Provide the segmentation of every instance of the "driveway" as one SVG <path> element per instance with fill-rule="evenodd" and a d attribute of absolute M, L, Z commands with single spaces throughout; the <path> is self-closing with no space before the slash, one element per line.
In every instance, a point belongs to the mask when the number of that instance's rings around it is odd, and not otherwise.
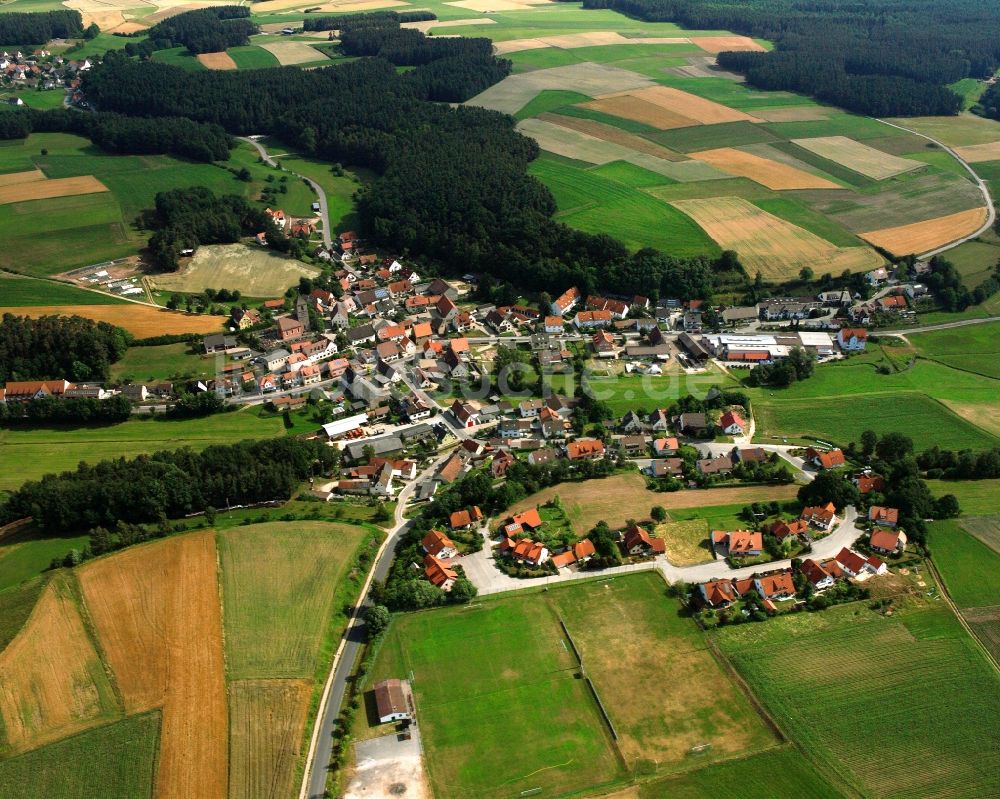
<path fill-rule="evenodd" d="M 395 796 L 404 799 L 428 799 L 430 795 L 424 775 L 422 760 L 422 750 L 418 725 L 410 726 L 411 735 L 410 739 L 403 739 L 395 733 L 357 743 L 355 747 L 356 766 L 350 782 L 344 794 L 344 799 L 388 799 Z"/>

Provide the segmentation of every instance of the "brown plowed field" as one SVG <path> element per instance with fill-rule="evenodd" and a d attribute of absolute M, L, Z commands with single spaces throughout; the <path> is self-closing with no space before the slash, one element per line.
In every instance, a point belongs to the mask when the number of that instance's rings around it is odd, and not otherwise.
<path fill-rule="evenodd" d="M 707 163 L 729 174 L 748 178 L 771 189 L 778 190 L 807 189 L 817 188 L 821 189 L 840 188 L 836 183 L 788 165 L 731 147 L 725 147 L 705 151 L 690 153 L 690 157 Z"/>
<path fill-rule="evenodd" d="M 4 204 L 77 195 L 105 192 L 109 189 L 94 177 L 84 176 L 54 179 L 39 180 L 7 186 L 0 186 L 0 204 Z"/>
<path fill-rule="evenodd" d="M 215 539 L 208 531 L 179 536 L 131 549 L 86 565 L 79 573 L 82 589 L 105 654 L 119 685 L 128 713 L 136 713 L 159 707 L 163 710 L 155 793 L 157 799 L 224 799 L 227 795 L 228 754 L 227 735 L 228 724 Z"/>
<path fill-rule="evenodd" d="M 86 630 L 66 578 L 60 577 L 51 582 L 42 593 L 27 623 L 0 656 L 0 742 L 13 751 L 22 751 L 76 733 L 102 720 L 120 714 L 120 709 L 98 655 Z"/>
<path fill-rule="evenodd" d="M 116 305 L 96 306 L 50 306 L 0 307 L 0 317 L 6 313 L 33 318 L 55 315 L 76 315 L 96 321 L 104 321 L 122 327 L 140 338 L 166 334 L 220 332 L 222 320 L 217 316 L 186 314 L 134 303 Z"/>
<path fill-rule="evenodd" d="M 626 132 L 619 128 L 596 121 L 545 112 L 536 118 L 573 130 L 656 157 L 671 161 L 680 161 L 687 160 L 684 156 L 674 151 L 656 144 L 637 135 Z"/>
<path fill-rule="evenodd" d="M 970 234 L 979 228 L 987 220 L 987 210 L 983 208 L 974 208 L 934 219 L 895 227 L 859 233 L 861 238 L 898 256 L 925 253 Z"/>
<path fill-rule="evenodd" d="M 236 63 L 228 53 L 224 51 L 219 52 L 203 53 L 197 55 L 197 59 L 202 65 L 211 70 L 234 70 L 238 68 Z"/>

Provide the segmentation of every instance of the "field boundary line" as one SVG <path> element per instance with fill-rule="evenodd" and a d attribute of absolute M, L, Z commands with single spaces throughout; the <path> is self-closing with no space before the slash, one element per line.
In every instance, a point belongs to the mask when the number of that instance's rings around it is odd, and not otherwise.
<path fill-rule="evenodd" d="M 1000 664 L 968 623 L 950 595 L 945 582 L 933 561 L 932 555 L 925 561 L 933 574 L 941 593 L 950 609 L 990 664 L 996 672 L 1000 673 Z"/>

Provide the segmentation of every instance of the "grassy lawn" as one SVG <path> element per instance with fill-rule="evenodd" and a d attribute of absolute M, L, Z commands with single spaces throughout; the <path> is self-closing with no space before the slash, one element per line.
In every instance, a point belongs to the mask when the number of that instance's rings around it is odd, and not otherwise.
<path fill-rule="evenodd" d="M 233 527 L 218 534 L 221 569 L 227 670 L 230 679 L 313 677 L 329 621 L 334 618 L 347 621 L 334 612 L 333 602 L 339 583 L 344 579 L 358 546 L 369 532 L 363 527 L 345 524 L 299 521 Z"/>
<path fill-rule="evenodd" d="M 0 591 L 19 585 L 41 574 L 49 568 L 51 561 L 55 558 L 63 559 L 72 549 L 81 550 L 89 543 L 89 535 L 41 536 L 30 527 L 3 539 L 0 548 Z"/>
<path fill-rule="evenodd" d="M 990 606 L 1000 606 L 1000 554 L 969 533 L 958 520 L 937 521 L 930 525 L 928 540 L 933 559 L 939 570 L 950 595 L 960 608 L 978 608 Z"/>
<path fill-rule="evenodd" d="M 866 795 L 878 798 L 920 796 L 978 797 L 996 794 L 1000 752 L 978 731 L 1000 712 L 1000 679 L 944 603 L 930 601 L 918 596 L 896 602 L 894 615 L 887 617 L 858 604 L 842 605 L 819 614 L 792 614 L 773 619 L 764 624 L 725 628 L 716 635 L 722 649 L 771 712 L 812 758 L 836 771 Z"/>
<path fill-rule="evenodd" d="M 774 746 L 776 739 L 712 655 L 696 625 L 682 613 L 676 601 L 666 596 L 664 581 L 656 573 L 643 573 L 609 581 L 590 582 L 550 591 L 546 596 L 568 627 L 590 677 L 609 712 L 619 736 L 618 744 L 628 766 L 672 771 L 691 768 L 691 748 L 709 743 L 712 750 L 697 759 L 724 759 Z M 650 691 L 636 691 L 636 683 L 656 687 Z"/>
<path fill-rule="evenodd" d="M 213 357 L 205 357 L 191 353 L 187 343 L 172 344 L 143 347 L 130 347 L 121 360 L 112 365 L 111 372 L 112 379 L 118 381 L 130 380 L 135 382 L 214 377 L 217 360 Z"/>
<path fill-rule="evenodd" d="M 1000 512 L 1000 478 L 990 480 L 962 481 L 953 481 L 931 480 L 927 481 L 931 491 L 936 497 L 946 494 L 953 494 L 958 498 L 963 514 L 967 516 L 978 516 L 994 514 Z"/>
<path fill-rule="evenodd" d="M 85 428 L 0 429 L 0 453 L 8 467 L 0 477 L 0 490 L 14 490 L 25 481 L 37 479 L 46 474 L 74 469 L 81 460 L 93 463 L 107 458 L 124 457 L 187 446 L 200 450 L 214 444 L 233 443 L 244 439 L 273 437 L 284 433 L 279 419 L 260 419 L 251 413 L 239 411 L 193 420 L 138 419 L 107 427 Z"/>
<path fill-rule="evenodd" d="M 82 290 L 67 284 L 45 281 L 14 274 L 0 272 L 0 304 L 6 307 L 12 306 L 63 305 L 91 305 L 124 304 L 124 300 L 106 294 Z"/>
<path fill-rule="evenodd" d="M 34 799 L 42 795 L 53 799 L 74 799 L 99 796 L 108 799 L 146 799 L 152 796 L 157 747 L 159 738 L 160 714 L 156 712 L 130 718 L 85 732 L 0 763 L 0 794 L 7 799 Z"/>
<path fill-rule="evenodd" d="M 687 520 L 669 521 L 657 525 L 654 534 L 665 542 L 667 558 L 671 564 L 679 566 L 693 565 L 714 560 L 709 539 L 710 531 L 707 521 L 699 517 Z"/>
<path fill-rule="evenodd" d="M 584 682 L 574 677 L 578 665 L 550 607 L 538 604 L 538 596 L 518 597 L 396 617 L 370 673 L 369 686 L 386 677 L 412 678 L 429 782 L 436 795 L 490 798 L 516 796 L 519 792 L 541 786 L 547 796 L 601 787 L 619 778 L 622 773 L 607 732 Z"/>

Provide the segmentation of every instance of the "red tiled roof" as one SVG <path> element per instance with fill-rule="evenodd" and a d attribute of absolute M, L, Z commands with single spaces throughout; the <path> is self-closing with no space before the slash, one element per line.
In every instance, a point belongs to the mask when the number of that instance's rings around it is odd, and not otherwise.
<path fill-rule="evenodd" d="M 537 509 L 531 509 L 511 517 L 511 522 L 518 524 L 525 528 L 533 530 L 540 528 L 543 523 Z"/>
<path fill-rule="evenodd" d="M 880 506 L 872 506 L 869 511 L 869 519 L 875 523 L 894 524 L 898 523 L 899 509 Z"/>
<path fill-rule="evenodd" d="M 433 530 L 426 535 L 422 541 L 422 546 L 427 553 L 435 557 L 445 549 L 455 549 L 454 542 L 442 532 Z"/>
<path fill-rule="evenodd" d="M 897 548 L 899 541 L 899 533 L 881 528 L 877 528 L 871 533 L 870 540 L 870 547 L 887 551 L 893 551 Z"/>

